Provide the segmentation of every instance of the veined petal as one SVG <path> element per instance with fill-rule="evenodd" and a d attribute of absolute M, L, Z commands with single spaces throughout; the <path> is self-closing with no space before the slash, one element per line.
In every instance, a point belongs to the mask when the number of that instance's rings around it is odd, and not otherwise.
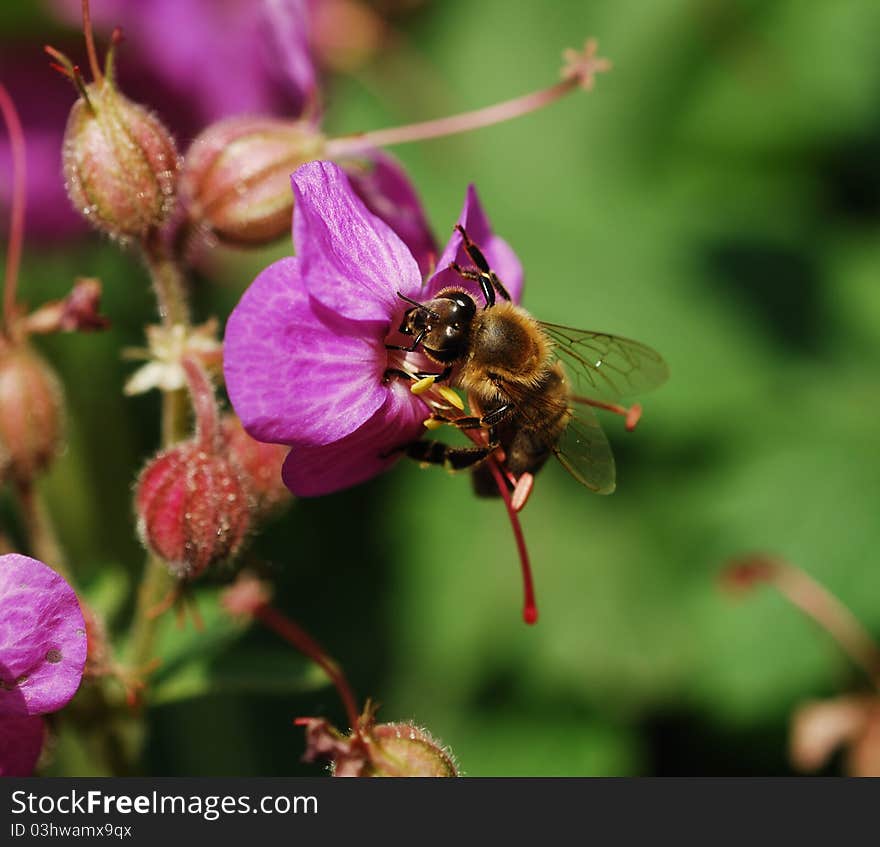
<path fill-rule="evenodd" d="M 438 254 L 438 247 L 417 193 L 403 168 L 394 157 L 382 150 L 367 150 L 360 157 L 343 160 L 341 164 L 350 179 L 352 187 L 371 212 L 389 224 L 406 245 L 416 260 L 423 278 L 433 270 Z"/>
<path fill-rule="evenodd" d="M 44 741 L 46 729 L 43 718 L 39 716 L 9 717 L 0 717 L 0 777 L 25 777 L 31 775 L 37 763 Z"/>
<path fill-rule="evenodd" d="M 317 161 L 304 164 L 292 175 L 292 182 L 296 199 L 293 225 L 294 240 L 303 278 L 310 294 L 339 316 L 358 321 L 383 321 L 386 327 L 400 305 L 397 291 L 412 297 L 418 296 L 421 286 L 421 276 L 416 262 L 408 248 L 387 224 L 368 211 L 339 166 L 330 162 Z"/>
<path fill-rule="evenodd" d="M 227 322 L 225 337 L 224 370 L 230 399 L 246 430 L 257 440 L 282 443 L 328 444 L 345 437 L 368 421 L 386 400 L 387 387 L 382 383 L 387 360 L 383 342 L 385 330 L 382 324 L 340 320 L 308 295 L 302 280 L 300 259 L 287 257 L 266 268 L 246 291 Z"/>
<path fill-rule="evenodd" d="M 458 223 L 464 227 L 472 241 L 479 247 L 491 267 L 516 303 L 521 301 L 524 280 L 522 266 L 512 248 L 499 236 L 495 234 L 481 205 L 475 186 L 469 185 Z M 463 237 L 455 229 L 437 264 L 437 271 L 427 284 L 422 299 L 430 299 L 441 289 L 450 286 L 465 288 L 474 294 L 478 304 L 483 305 L 483 296 L 477 283 L 464 279 L 448 266 L 454 261 L 465 267 L 473 267 L 473 263 L 463 248 Z"/>
<path fill-rule="evenodd" d="M 285 483 L 295 495 L 302 497 L 318 496 L 345 489 L 365 481 L 386 470 L 403 455 L 394 449 L 420 438 L 424 431 L 423 421 L 429 414 L 427 407 L 411 393 L 407 383 L 395 380 L 391 383 L 386 402 L 373 417 L 357 430 L 339 441 L 321 446 L 294 445 L 284 463 L 282 474 Z"/>
<path fill-rule="evenodd" d="M 38 560 L 17 554 L 7 554 L 0 557 L 0 707 L 0 718 L 42 714 L 58 710 L 72 698 L 80 684 L 86 657 L 87 643 L 84 619 L 74 591 L 60 575 Z"/>

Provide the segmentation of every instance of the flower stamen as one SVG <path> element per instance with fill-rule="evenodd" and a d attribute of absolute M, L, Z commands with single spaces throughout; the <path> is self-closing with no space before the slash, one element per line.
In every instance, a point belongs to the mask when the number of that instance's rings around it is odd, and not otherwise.
<path fill-rule="evenodd" d="M 429 375 L 413 382 L 410 388 L 411 393 L 418 396 L 423 394 L 431 389 L 434 385 L 436 379 L 433 375 Z"/>
<path fill-rule="evenodd" d="M 464 411 L 465 406 L 459 394 L 454 390 L 446 386 L 442 386 L 437 389 L 437 391 L 446 402 L 460 411 Z"/>

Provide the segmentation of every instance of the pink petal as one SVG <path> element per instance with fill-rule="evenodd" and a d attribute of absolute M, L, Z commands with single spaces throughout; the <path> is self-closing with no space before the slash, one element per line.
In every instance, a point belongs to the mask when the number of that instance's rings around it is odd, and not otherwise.
<path fill-rule="evenodd" d="M 339 316 L 360 321 L 381 321 L 387 329 L 393 315 L 399 311 L 398 290 L 409 296 L 417 296 L 421 288 L 421 277 L 416 261 L 406 246 L 388 225 L 367 210 L 363 202 L 354 192 L 340 167 L 332 162 L 315 161 L 303 165 L 291 176 L 296 198 L 294 216 L 294 240 L 303 278 L 310 294 Z"/>
<path fill-rule="evenodd" d="M 78 601 L 73 590 L 61 576 L 40 561 L 17 554 L 0 555 L 0 678 L 0 717 L 44 714 L 61 708 L 73 697 L 79 686 L 86 658 L 87 644 L 85 625 Z"/>
<path fill-rule="evenodd" d="M 438 255 L 438 248 L 417 193 L 402 167 L 392 155 L 380 150 L 365 151 L 361 158 L 348 159 L 340 163 L 348 176 L 353 189 L 364 202 L 368 210 L 386 222 L 404 242 L 417 261 L 423 278 L 432 271 Z"/>
<path fill-rule="evenodd" d="M 301 260 L 287 257 L 266 268 L 246 291 L 227 322 L 224 346 L 224 369 L 230 400 L 247 431 L 258 440 L 282 443 L 328 444 L 347 436 L 370 419 L 386 400 L 387 389 L 382 382 L 388 359 L 384 347 L 384 325 L 339 320 L 308 295 L 300 277 Z"/>
<path fill-rule="evenodd" d="M 499 278 L 515 303 L 521 301 L 524 280 L 522 266 L 512 248 L 500 237 L 495 235 L 480 203 L 475 187 L 470 184 L 458 222 L 465 228 L 471 240 L 480 248 L 491 268 Z M 422 295 L 423 300 L 434 296 L 440 289 L 450 286 L 464 288 L 471 292 L 480 307 L 485 303 L 479 284 L 464 279 L 448 266 L 454 261 L 465 267 L 474 267 L 473 263 L 464 250 L 462 235 L 455 229 L 437 264 L 438 271 L 428 282 Z"/>
<path fill-rule="evenodd" d="M 262 0 L 262 10 L 265 26 L 265 40 L 274 47 L 271 65 L 276 65 L 283 73 L 298 104 L 297 112 L 298 116 L 308 104 L 313 103 L 317 95 L 318 83 L 311 47 L 312 14 L 309 0 Z"/>
<path fill-rule="evenodd" d="M 320 496 L 354 486 L 375 476 L 391 467 L 403 455 L 393 450 L 420 438 L 424 432 L 423 421 L 429 414 L 426 406 L 413 395 L 405 383 L 395 379 L 391 384 L 386 403 L 374 416 L 355 432 L 337 442 L 320 446 L 294 445 L 283 466 L 282 475 L 285 483 L 295 495 L 302 497 Z"/>
<path fill-rule="evenodd" d="M 0 777 L 25 777 L 31 775 L 37 763 L 45 738 L 46 730 L 43 718 L 38 716 L 10 717 L 0 717 Z"/>

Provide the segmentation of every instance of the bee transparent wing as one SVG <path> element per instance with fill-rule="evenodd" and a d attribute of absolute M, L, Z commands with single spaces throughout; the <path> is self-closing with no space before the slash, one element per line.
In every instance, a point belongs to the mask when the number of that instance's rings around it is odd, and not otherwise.
<path fill-rule="evenodd" d="M 541 327 L 554 343 L 554 351 L 565 364 L 578 393 L 595 398 L 614 401 L 649 391 L 665 382 L 669 374 L 668 367 L 660 354 L 648 346 L 636 341 L 610 334 L 576 329 L 539 321 Z"/>
<path fill-rule="evenodd" d="M 555 420 L 562 414 L 570 415 L 569 421 L 558 441 L 550 448 L 563 466 L 582 485 L 600 494 L 611 494 L 615 488 L 615 465 L 610 445 L 597 417 L 592 408 L 575 400 L 571 403 L 534 393 L 520 384 L 504 382 L 498 384 L 498 388 L 518 409 L 519 414 L 539 428 L 542 420 Z"/>
<path fill-rule="evenodd" d="M 579 406 L 553 450 L 559 461 L 576 480 L 588 488 L 600 494 L 611 494 L 615 488 L 615 464 L 612 452 L 606 436 L 594 412 L 587 406 Z"/>

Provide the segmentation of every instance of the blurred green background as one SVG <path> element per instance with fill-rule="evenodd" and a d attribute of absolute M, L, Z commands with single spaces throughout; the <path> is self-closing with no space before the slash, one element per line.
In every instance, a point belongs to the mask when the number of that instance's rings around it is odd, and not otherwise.
<path fill-rule="evenodd" d="M 635 337 L 663 352 L 672 381 L 644 399 L 645 417 L 633 435 L 611 416 L 604 420 L 618 461 L 618 491 L 609 499 L 590 495 L 555 465 L 543 472 L 522 518 L 536 574 L 541 622 L 524 626 L 515 546 L 501 503 L 475 500 L 467 478 L 402 463 L 382 478 L 337 496 L 299 502 L 264 529 L 245 556 L 276 575 L 277 605 L 308 628 L 346 668 L 358 693 L 380 702 L 382 720 L 413 719 L 451 746 L 466 775 L 788 774 L 787 721 L 796 704 L 864 685 L 831 639 L 769 589 L 739 602 L 720 592 L 716 576 L 727 557 L 758 549 L 783 555 L 829 586 L 873 632 L 880 634 L 880 471 L 877 414 L 880 409 L 880 6 L 873 0 L 661 0 L 527 2 L 443 0 L 394 17 L 405 48 L 327 86 L 327 131 L 340 133 L 404 123 L 490 104 L 555 82 L 562 49 L 593 35 L 614 65 L 591 94 L 579 93 L 535 115 L 464 136 L 399 148 L 442 243 L 457 216 L 467 183 L 475 182 L 496 230 L 512 244 L 526 268 L 525 307 L 543 319 Z M 69 446 L 44 483 L 62 537 L 90 595 L 120 626 L 127 610 L 114 604 L 144 558 L 133 535 L 129 490 L 141 463 L 157 446 L 158 396 L 123 399 L 119 389 L 133 365 L 120 360 L 120 347 L 141 344 L 143 325 L 153 320 L 152 297 L 139 262 L 96 235 L 75 246 L 26 252 L 21 289 L 30 302 L 63 295 L 75 274 L 101 276 L 113 331 L 99 336 L 56 337 L 40 345 L 62 374 L 69 398 Z M 190 661 L 188 673 L 217 687 L 182 683 L 149 712 L 148 772 L 160 775 L 317 774 L 321 768 L 299 763 L 304 740 L 292 717 L 319 714 L 344 722 L 335 694 L 273 634 L 255 631 L 210 642 L 209 658 Z M 259 254 L 222 253 L 194 291 L 197 316 L 226 316 L 256 272 L 290 245 Z M 88 773 L 100 767 L 74 746 L 61 744 L 51 772 Z M 34 20 L 6 18 L 3 38 L 34 30 Z M 168 633 L 177 647 L 194 636 Z"/>

